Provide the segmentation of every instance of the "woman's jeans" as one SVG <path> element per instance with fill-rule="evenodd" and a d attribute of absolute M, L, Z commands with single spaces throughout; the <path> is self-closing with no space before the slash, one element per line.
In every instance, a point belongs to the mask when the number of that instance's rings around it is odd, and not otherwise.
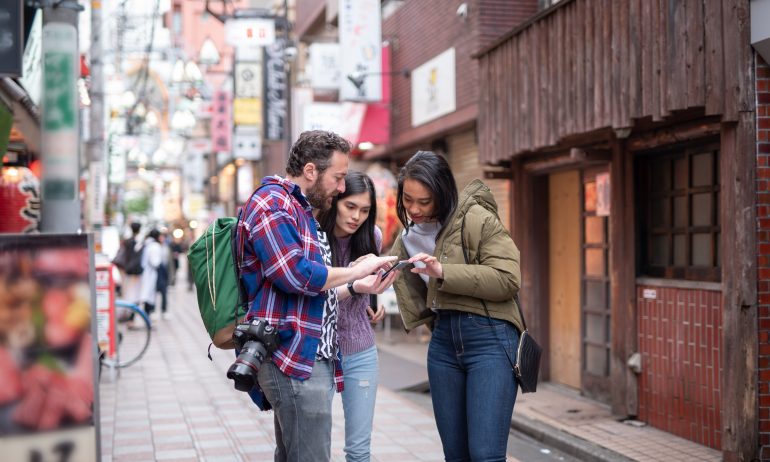
<path fill-rule="evenodd" d="M 517 386 L 510 362 L 503 349 L 507 350 L 510 359 L 514 361 L 520 335 L 512 324 L 502 320 L 490 319 L 486 317 L 459 311 L 441 310 L 437 316 L 428 352 L 428 372 L 433 409 L 446 461 L 505 461 L 512 414 L 517 392 Z"/>
<path fill-rule="evenodd" d="M 373 346 L 363 351 L 342 357 L 342 368 L 344 372 L 344 389 L 342 395 L 345 423 L 345 446 L 346 462 L 370 461 L 371 434 L 378 381 L 378 356 L 376 346 Z"/>

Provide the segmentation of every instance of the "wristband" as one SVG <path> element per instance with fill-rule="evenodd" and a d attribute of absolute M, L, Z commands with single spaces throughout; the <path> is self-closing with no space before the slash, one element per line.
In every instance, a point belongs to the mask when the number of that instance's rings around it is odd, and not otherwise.
<path fill-rule="evenodd" d="M 355 291 L 353 286 L 354 282 L 350 282 L 347 284 L 347 288 L 349 292 L 350 296 L 353 296 L 360 295 Z"/>

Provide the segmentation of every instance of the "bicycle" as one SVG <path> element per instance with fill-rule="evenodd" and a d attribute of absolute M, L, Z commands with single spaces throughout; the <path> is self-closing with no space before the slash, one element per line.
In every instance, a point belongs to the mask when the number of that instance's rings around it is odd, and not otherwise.
<path fill-rule="evenodd" d="M 116 299 L 115 304 L 116 334 L 117 354 L 113 360 L 100 354 L 101 365 L 119 368 L 127 367 L 138 361 L 145 353 L 149 346 L 151 335 L 151 321 L 142 309 L 136 304 Z"/>

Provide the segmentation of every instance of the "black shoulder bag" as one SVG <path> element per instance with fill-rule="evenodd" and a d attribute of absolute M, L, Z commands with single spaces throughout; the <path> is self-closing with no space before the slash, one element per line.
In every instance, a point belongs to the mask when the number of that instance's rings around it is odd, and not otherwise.
<path fill-rule="evenodd" d="M 517 293 L 513 298 L 519 311 L 524 329 L 520 336 L 515 364 L 506 350 L 503 346 L 503 350 L 508 358 L 516 378 L 519 383 L 522 393 L 536 392 L 542 349 L 528 332 L 520 302 Z M 465 243 L 464 229 L 465 221 L 464 218 L 461 227 L 461 242 L 464 259 L 466 264 L 469 264 L 469 260 L 468 249 Z M 480 299 L 484 308 L 486 315 L 491 327 L 491 318 L 484 299 Z"/>

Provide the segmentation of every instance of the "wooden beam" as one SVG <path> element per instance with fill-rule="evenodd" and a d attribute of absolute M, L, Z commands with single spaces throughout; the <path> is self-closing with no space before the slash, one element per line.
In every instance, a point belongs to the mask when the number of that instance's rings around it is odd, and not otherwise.
<path fill-rule="evenodd" d="M 627 148 L 631 151 L 637 151 L 651 149 L 656 147 L 708 137 L 718 136 L 721 132 L 721 127 L 718 118 L 712 118 L 705 121 L 672 127 L 668 127 L 645 132 L 637 135 L 632 135 L 627 142 Z"/>
<path fill-rule="evenodd" d="M 758 460 L 759 452 L 757 379 L 758 353 L 757 277 L 756 258 L 756 214 L 754 203 L 756 160 L 755 156 L 756 142 L 754 112 L 738 112 L 738 124 L 730 123 L 724 124 L 722 132 L 720 162 L 720 187 L 721 231 L 722 265 L 723 305 L 722 309 L 721 392 L 722 440 L 723 459 L 741 461 Z"/>
<path fill-rule="evenodd" d="M 626 148 L 624 140 L 614 140 L 612 152 L 612 162 L 610 168 L 611 210 L 609 219 L 611 283 L 611 333 L 612 341 L 610 374 L 613 385 L 611 389 L 611 407 L 613 414 L 621 416 L 638 416 L 638 387 L 637 376 L 626 365 L 629 357 L 639 350 L 637 335 L 637 310 L 635 296 L 635 219 L 633 158 Z"/>
<path fill-rule="evenodd" d="M 546 349 L 541 360 L 540 378 L 543 382 L 550 379 L 548 347 L 549 343 L 548 256 L 548 207 L 547 198 L 548 186 L 547 177 L 533 175 L 525 171 L 519 162 L 514 162 L 513 169 L 514 178 L 513 209 L 511 215 L 511 227 L 515 242 L 521 251 L 521 265 L 522 283 L 520 297 L 528 324 L 528 328 L 538 343 Z"/>

